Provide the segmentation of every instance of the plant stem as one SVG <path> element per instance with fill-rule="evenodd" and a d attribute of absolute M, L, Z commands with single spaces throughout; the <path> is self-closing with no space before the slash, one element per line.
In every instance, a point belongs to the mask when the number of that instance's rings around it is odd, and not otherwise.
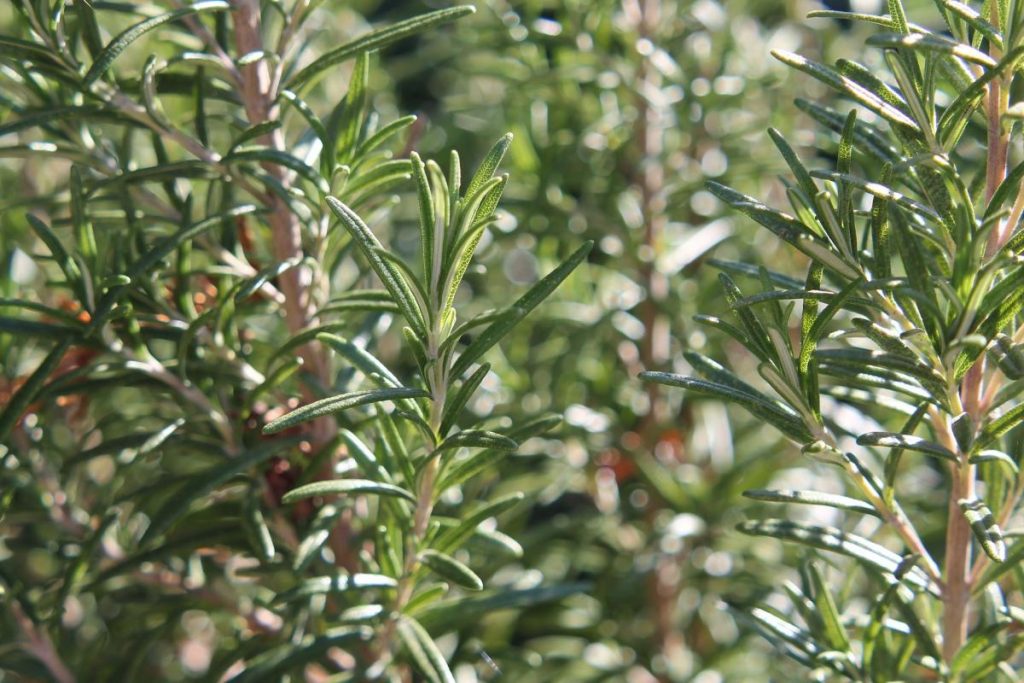
<path fill-rule="evenodd" d="M 975 498 L 975 467 L 968 462 L 968 455 L 956 447 L 957 461 L 950 466 L 952 484 L 948 504 L 945 557 L 944 562 L 945 582 L 942 595 L 944 606 L 942 621 L 944 660 L 949 663 L 967 639 L 971 578 L 972 535 L 969 523 L 960 509 L 959 500 Z M 987 158 L 985 192 L 986 203 L 990 202 L 996 191 L 1005 178 L 1009 138 L 1001 123 L 1008 104 L 1008 95 L 1001 78 L 995 78 L 988 85 L 985 107 L 988 126 L 987 135 Z M 984 355 L 968 372 L 961 384 L 959 398 L 965 411 L 975 426 L 984 421 L 985 362 Z M 990 233 L 986 246 L 986 256 L 990 257 L 996 253 L 1005 241 L 1005 233 L 1013 226 L 1008 222 Z M 957 445 L 948 420 L 933 420 L 934 427 L 949 447 Z M 999 3 L 991 3 L 990 20 L 995 26 L 1000 26 Z M 990 45 L 990 54 L 997 60 L 1001 57 L 1000 50 Z"/>
<path fill-rule="evenodd" d="M 419 563 L 419 547 L 426 535 L 434 505 L 434 490 L 441 467 L 441 456 L 431 453 L 423 471 L 417 493 L 412 528 L 406 536 L 402 572 L 398 582 L 395 600 L 391 616 L 380 634 L 377 661 L 371 668 L 371 676 L 379 676 L 394 657 L 394 636 L 399 616 L 412 598 L 415 587 L 414 575 Z M 448 391 L 448 369 L 436 360 L 441 333 L 436 314 L 428 336 L 428 353 L 434 361 L 430 384 L 431 394 L 429 425 L 435 443 L 426 444 L 432 452 L 441 436 L 439 432 Z M 434 267 L 440 269 L 439 263 Z"/>
<path fill-rule="evenodd" d="M 279 275 L 280 289 L 283 295 L 286 324 L 291 336 L 317 323 L 313 310 L 314 273 L 308 266 L 298 266 Z M 266 60 L 259 60 L 241 68 L 242 99 L 250 125 L 258 125 L 276 116 L 278 93 Z M 270 211 L 267 219 L 271 228 L 273 257 L 280 262 L 304 255 L 301 225 L 297 216 L 281 198 L 273 193 L 266 193 L 265 200 Z M 260 3 L 256 0 L 235 0 L 234 7 L 236 49 L 243 55 L 263 50 Z M 304 361 L 304 370 L 320 387 L 329 385 L 330 381 L 327 358 L 321 345 L 311 342 L 298 350 Z M 312 435 L 315 446 L 323 445 L 333 436 L 334 426 L 330 419 L 319 419 L 313 422 Z M 291 177 L 278 164 L 264 163 L 264 169 L 286 189 L 291 185 Z M 263 137 L 263 143 L 276 150 L 287 151 L 283 133 L 280 128 Z M 303 390 L 306 400 L 316 400 L 315 387 L 307 383 Z"/>
<path fill-rule="evenodd" d="M 966 639 L 969 613 L 968 607 L 971 591 L 971 579 L 970 572 L 972 531 L 960 508 L 958 500 L 974 498 L 974 466 L 966 463 L 966 454 L 962 454 L 961 462 L 951 465 L 952 487 L 948 508 L 948 516 L 944 564 L 945 576 L 943 595 L 944 609 L 942 618 L 943 630 L 943 658 L 949 664 Z"/>

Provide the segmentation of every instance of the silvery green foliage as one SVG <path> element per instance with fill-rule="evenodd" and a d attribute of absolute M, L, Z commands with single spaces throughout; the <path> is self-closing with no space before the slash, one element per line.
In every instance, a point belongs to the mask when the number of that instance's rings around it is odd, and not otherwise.
<path fill-rule="evenodd" d="M 702 315 L 699 320 L 740 344 L 753 356 L 756 372 L 738 373 L 698 353 L 685 354 L 689 374 L 647 373 L 646 379 L 737 404 L 796 443 L 822 472 L 823 490 L 796 488 L 748 491 L 748 497 L 771 504 L 775 514 L 740 523 L 739 531 L 809 547 L 821 559 L 801 564 L 798 582 L 783 584 L 791 606 L 784 611 L 767 605 L 748 614 L 754 626 L 786 653 L 807 666 L 815 679 L 1011 681 L 1020 662 L 1020 563 L 1024 548 L 1007 529 L 1019 507 L 1023 486 L 1018 472 L 1024 404 L 1019 397 L 1024 265 L 1019 224 L 1024 204 L 1024 169 L 1013 141 L 1019 130 L 1014 86 L 1023 51 L 1024 5 L 1017 2 L 978 3 L 935 2 L 945 24 L 935 31 L 909 22 L 900 0 L 891 0 L 884 17 L 817 11 L 814 16 L 869 23 L 878 27 L 862 63 L 846 58 L 830 66 L 781 50 L 773 56 L 838 93 L 846 105 L 835 108 L 805 100 L 797 103 L 836 146 L 834 165 L 809 169 L 784 135 L 769 131 L 792 174 L 783 180 L 790 207 L 783 212 L 716 182 L 708 190 L 803 255 L 809 267 L 800 279 L 750 263 L 722 263 L 720 276 L 730 316 Z"/>
<path fill-rule="evenodd" d="M 495 583 L 493 574 L 516 561 L 521 548 L 496 522 L 524 497 L 521 490 L 467 488 L 482 470 L 498 468 L 521 441 L 557 426 L 557 416 L 501 421 L 467 408 L 490 373 L 486 359 L 505 335 L 585 259 L 589 244 L 486 314 L 457 296 L 508 179 L 496 173 L 511 138 L 502 138 L 465 181 L 457 154 L 445 169 L 412 153 L 414 116 L 379 117 L 371 80 L 371 54 L 418 33 L 437 30 L 473 10 L 455 6 L 373 28 L 334 4 L 253 0 L 133 3 L 16 0 L 0 37 L 0 158 L 15 160 L 17 193 L 6 190 L 0 244 L 7 260 L 0 302 L 0 511 L 4 540 L 0 556 L 0 633 L 5 643 L 0 668 L 19 680 L 278 680 L 306 675 L 353 679 L 452 681 L 451 662 L 494 669 L 471 631 L 482 614 L 551 603 L 583 590 L 582 584 L 515 584 L 520 568 Z M 411 263 L 390 245 L 408 206 L 420 227 L 419 257 Z M 407 326 L 400 355 L 389 329 L 400 319 Z M 318 29 L 328 26 L 334 41 L 323 50 Z"/>

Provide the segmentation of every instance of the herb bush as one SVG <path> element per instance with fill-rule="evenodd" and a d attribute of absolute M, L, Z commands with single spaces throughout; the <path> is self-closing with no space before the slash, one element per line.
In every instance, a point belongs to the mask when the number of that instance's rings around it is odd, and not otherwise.
<path fill-rule="evenodd" d="M 421 3 L 223 0 L 137 3 L 17 0 L 0 7 L 0 260 L 0 591 L 0 678 L 15 680 L 329 680 L 744 681 L 797 675 L 750 633 L 760 631 L 819 680 L 1011 680 L 1019 638 L 1018 549 L 1011 529 L 1016 500 L 1017 250 L 1006 238 L 1018 221 L 1013 79 L 1020 22 L 1016 3 L 907 3 L 941 34 L 908 23 L 898 2 L 885 17 L 830 14 L 810 25 L 795 22 L 803 3 L 497 1 L 425 14 Z M 834 72 L 787 56 L 793 76 L 765 58 L 779 44 L 812 55 L 817 62 L 863 50 L 862 65 L 839 60 Z M 790 504 L 787 520 L 742 522 L 736 496 L 747 487 L 759 505 Z M 789 551 L 800 573 L 775 596 L 779 537 L 828 552 Z M 753 408 L 753 418 L 634 378 L 644 368 L 657 380 Z M 725 293 L 739 321 L 724 322 L 712 268 L 761 294 Z M 749 239 L 728 204 L 773 229 Z M 807 171 L 798 159 L 812 146 L 836 171 Z M 793 200 L 792 215 L 774 211 L 747 195 Z M 786 437 L 813 455 L 798 470 Z M 780 194 L 774 175 L 785 166 L 793 175 Z M 560 284 L 559 302 L 534 307 Z M 843 99 L 863 105 L 848 122 Z M 708 358 L 728 356 L 735 375 Z M 586 258 L 586 273 L 560 282 Z M 703 374 L 701 383 L 664 370 Z M 769 116 L 779 133 L 759 134 Z M 809 267 L 809 281 L 784 275 Z"/>
<path fill-rule="evenodd" d="M 769 123 L 807 143 L 799 129 L 811 121 L 792 97 L 809 89 L 782 64 L 763 57 L 777 44 L 835 55 L 857 49 L 868 31 L 821 20 L 808 26 L 800 4 L 728 2 L 493 2 L 453 26 L 454 39 L 425 37 L 415 56 L 398 57 L 394 71 L 400 89 L 430 83 L 426 107 L 436 125 L 424 144 L 452 144 L 466 150 L 504 130 L 515 131 L 516 143 L 506 162 L 511 173 L 503 204 L 516 220 L 515 230 L 494 232 L 495 247 L 482 254 L 498 284 L 533 254 L 563 249 L 564 227 L 596 242 L 587 276 L 566 284 L 571 306 L 545 306 L 513 333 L 508 363 L 494 363 L 508 385 L 529 386 L 528 400 L 566 408 L 564 435 L 542 473 L 532 470 L 523 476 L 545 477 L 546 517 L 533 520 L 529 534 L 518 536 L 527 558 L 555 579 L 592 581 L 587 616 L 581 627 L 551 643 L 567 660 L 557 673 L 549 661 L 550 680 L 595 680 L 645 671 L 659 680 L 756 680 L 770 674 L 791 675 L 793 668 L 736 617 L 765 597 L 760 578 L 781 570 L 777 550 L 733 531 L 743 517 L 740 493 L 747 488 L 767 488 L 782 466 L 799 462 L 778 433 L 716 402 L 680 401 L 680 393 L 634 380 L 641 369 L 671 369 L 673 357 L 693 343 L 710 356 L 735 352 L 728 342 L 699 328 L 688 316 L 717 307 L 720 294 L 715 263 L 764 257 L 781 271 L 802 265 L 769 238 L 753 230 L 703 187 L 708 176 L 758 196 L 780 190 L 776 177 L 784 169 L 763 129 Z M 565 604 L 586 604 L 580 595 Z"/>
<path fill-rule="evenodd" d="M 751 499 L 785 507 L 786 516 L 753 518 L 738 525 L 744 534 L 774 538 L 824 551 L 800 565 L 799 579 L 782 585 L 787 601 L 773 599 L 748 613 L 753 625 L 781 650 L 808 668 L 812 680 L 1016 680 L 1021 648 L 1021 545 L 1011 527 L 1020 508 L 1021 339 L 1022 269 L 1020 221 L 1024 170 L 1013 138 L 1019 117 L 1016 79 L 1023 54 L 1024 6 L 1017 2 L 935 3 L 943 25 L 937 31 L 910 22 L 900 0 L 890 0 L 886 16 L 822 11 L 815 16 L 869 23 L 876 30 L 862 59 L 841 58 L 832 66 L 780 49 L 775 58 L 834 90 L 853 107 L 810 106 L 808 110 L 834 144 L 834 165 L 808 169 L 784 134 L 770 132 L 792 175 L 785 180 L 790 209 L 782 212 L 723 184 L 708 183 L 715 196 L 763 226 L 806 258 L 806 276 L 799 278 L 752 263 L 726 267 L 720 277 L 731 316 L 701 315 L 701 321 L 741 345 L 756 359 L 758 378 L 737 374 L 696 351 L 684 354 L 693 375 L 649 372 L 645 379 L 736 404 L 777 429 L 820 466 L 814 483 L 747 491 Z"/>
<path fill-rule="evenodd" d="M 414 116 L 380 116 L 374 106 L 371 54 L 418 33 L 438 30 L 473 10 L 458 6 L 368 28 L 350 13 L 351 35 L 321 48 L 310 32 L 331 15 L 321 3 L 198 2 L 140 4 L 16 1 L 0 46 L 4 115 L 0 156 L 25 160 L 3 172 L 23 190 L 3 211 L 3 247 L 8 263 L 0 314 L 3 552 L 0 574 L 3 593 L 1 669 L 17 680 L 275 680 L 299 674 L 318 680 L 453 680 L 453 668 L 490 675 L 507 664 L 473 637 L 475 623 L 491 610 L 527 611 L 582 591 L 584 585 L 547 583 L 518 566 L 520 544 L 497 528 L 525 495 L 495 475 L 520 444 L 557 426 L 557 416 L 491 410 L 499 391 L 487 360 L 497 343 L 584 261 L 591 244 L 578 241 L 566 259 L 493 309 L 459 293 L 508 180 L 496 172 L 512 138 L 502 136 L 470 174 L 453 151 L 441 165 L 412 153 Z"/>

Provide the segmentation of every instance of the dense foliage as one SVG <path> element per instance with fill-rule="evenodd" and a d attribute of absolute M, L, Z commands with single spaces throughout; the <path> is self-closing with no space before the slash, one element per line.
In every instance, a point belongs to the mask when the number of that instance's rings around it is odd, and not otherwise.
<path fill-rule="evenodd" d="M 473 4 L 316 0 L 15 0 L 0 7 L 0 631 L 0 680 L 746 681 L 751 680 L 1011 680 L 1019 646 L 1020 556 L 1011 527 L 1019 498 L 1020 270 L 1016 76 L 1022 20 L 1017 2 L 894 1 L 877 16 L 834 12 L 848 3 L 681 0 L 490 0 Z"/>
<path fill-rule="evenodd" d="M 753 519 L 738 526 L 743 533 L 782 539 L 848 557 L 829 570 L 814 562 L 803 563 L 799 583 L 785 585 L 792 606 L 784 611 L 757 607 L 750 616 L 768 638 L 821 679 L 982 681 L 1012 679 L 1020 650 L 1021 547 L 1002 531 L 1018 512 L 1022 492 L 1018 466 L 1024 406 L 1020 401 L 1020 316 L 1024 295 L 1019 220 L 1024 207 L 1023 164 L 1010 165 L 1011 136 L 1019 117 L 1011 100 L 1023 47 L 1024 4 L 990 2 L 981 13 L 959 2 L 940 5 L 945 31 L 932 31 L 910 22 L 899 0 L 892 0 L 886 17 L 819 12 L 879 26 L 868 45 L 882 51 L 881 68 L 847 58 L 831 66 L 779 49 L 775 58 L 827 85 L 856 106 L 846 113 L 814 104 L 808 111 L 838 139 L 833 168 L 809 170 L 778 130 L 769 132 L 793 174 L 785 185 L 791 213 L 781 212 L 726 186 L 710 181 L 711 192 L 805 255 L 810 262 L 802 280 L 761 267 L 726 263 L 720 278 L 734 320 L 705 316 L 702 321 L 733 338 L 757 359 L 758 387 L 701 353 L 685 355 L 698 377 L 647 371 L 646 379 L 739 404 L 798 444 L 807 456 L 842 470 L 842 489 L 833 476 L 822 476 L 819 487 L 750 490 L 745 495 L 759 501 L 830 509 L 827 525 L 822 514 Z M 733 276 L 759 279 L 760 291 L 746 295 Z"/>

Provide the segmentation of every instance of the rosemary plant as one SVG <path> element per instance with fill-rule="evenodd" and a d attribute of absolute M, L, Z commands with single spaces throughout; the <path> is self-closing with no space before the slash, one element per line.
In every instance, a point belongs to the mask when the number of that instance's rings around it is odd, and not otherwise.
<path fill-rule="evenodd" d="M 735 322 L 707 315 L 701 321 L 733 338 L 755 356 L 760 382 L 744 378 L 696 352 L 685 355 L 696 376 L 647 372 L 646 379 L 738 404 L 786 435 L 812 459 L 834 467 L 847 491 L 826 479 L 821 491 L 793 488 L 749 491 L 748 497 L 788 506 L 790 517 L 750 520 L 739 525 L 743 533 L 780 539 L 825 551 L 833 570 L 812 562 L 802 566 L 799 584 L 785 584 L 793 608 L 783 611 L 766 606 L 750 614 L 757 627 L 781 649 L 813 670 L 815 679 L 988 681 L 1014 679 L 1021 648 L 1021 545 L 1006 529 L 1018 513 L 1024 484 L 1019 474 L 1024 403 L 1020 399 L 1024 259 L 1019 224 L 1024 205 L 1024 169 L 1011 142 L 1020 107 L 1012 101 L 1024 47 L 1024 3 L 988 1 L 981 10 L 960 2 L 935 2 L 946 25 L 935 31 L 909 22 L 900 0 L 890 0 L 885 17 L 822 11 L 812 15 L 876 24 L 871 63 L 841 59 L 832 67 L 780 50 L 773 56 L 828 86 L 856 106 L 846 113 L 804 100 L 799 106 L 839 142 L 833 168 L 809 171 L 784 136 L 770 132 L 794 176 L 785 182 L 791 212 L 782 212 L 722 185 L 709 183 L 709 190 L 802 253 L 810 263 L 803 281 L 747 263 L 725 263 L 720 278 Z M 753 280 L 761 291 L 745 293 L 735 279 Z M 815 511 L 800 517 L 795 506 L 812 506 Z"/>
<path fill-rule="evenodd" d="M 483 356 L 587 257 L 588 243 L 512 304 L 486 314 L 461 285 L 491 222 L 507 178 L 493 176 L 511 140 L 502 138 L 464 186 L 456 154 L 446 173 L 415 155 L 415 116 L 381 122 L 370 77 L 371 53 L 472 12 L 468 6 L 439 10 L 376 28 L 332 3 L 206 0 L 140 3 L 17 0 L 0 15 L 13 28 L 0 36 L 0 170 L 24 189 L 0 216 L 6 271 L 0 308 L 0 510 L 4 539 L 0 551 L 2 669 L 23 680 L 281 680 L 292 675 L 350 680 L 453 679 L 451 661 L 489 662 L 471 636 L 473 621 L 494 608 L 522 609 L 581 591 L 581 585 L 522 585 L 507 577 L 483 594 L 484 580 L 518 555 L 518 543 L 495 529 L 494 517 L 515 505 L 524 492 L 503 490 L 485 502 L 461 504 L 465 485 L 529 437 L 554 427 L 557 417 L 490 422 L 469 407 L 480 384 L 495 383 Z M 412 267 L 375 235 L 403 235 L 403 203 L 391 194 L 400 191 L 417 197 L 422 259 Z M 405 319 L 408 363 L 389 371 L 390 328 L 397 315 Z M 318 49 L 337 24 L 356 35 Z"/>

